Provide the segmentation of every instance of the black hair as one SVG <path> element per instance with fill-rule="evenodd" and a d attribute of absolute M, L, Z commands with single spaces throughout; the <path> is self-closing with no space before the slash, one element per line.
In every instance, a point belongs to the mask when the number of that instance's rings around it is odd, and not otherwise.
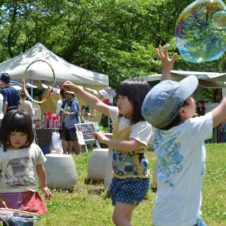
<path fill-rule="evenodd" d="M 22 98 L 26 98 L 27 96 L 24 90 L 20 90 L 19 93 L 20 97 Z"/>
<path fill-rule="evenodd" d="M 133 107 L 133 115 L 130 121 L 131 124 L 134 124 L 140 121 L 144 121 L 145 120 L 142 115 L 141 112 L 141 108 L 145 97 L 148 92 L 149 92 L 150 88 L 149 84 L 145 81 L 136 79 L 129 79 L 131 80 L 126 80 L 122 81 L 117 89 L 116 93 L 117 95 L 126 96 L 132 105 Z"/>
<path fill-rule="evenodd" d="M 60 93 L 61 97 L 65 98 L 65 93 L 64 89 L 60 89 Z"/>
<path fill-rule="evenodd" d="M 179 112 L 179 109 L 178 111 L 175 118 L 174 118 L 172 122 L 171 122 L 166 126 L 164 128 L 160 128 L 158 129 L 164 130 L 168 130 L 180 124 L 181 122 L 181 116 Z M 188 99 L 186 99 L 182 104 L 180 108 L 185 107 L 183 106 L 189 105 Z"/>
<path fill-rule="evenodd" d="M 10 77 L 8 73 L 2 73 L 0 77 L 0 81 L 1 80 L 7 84 L 9 84 L 10 80 Z"/>
<path fill-rule="evenodd" d="M 21 132 L 27 134 L 28 138 L 27 139 L 27 143 L 25 147 L 29 147 L 32 143 L 34 140 L 34 135 L 32 127 L 32 121 L 31 117 L 28 113 L 20 111 L 21 110 L 10 110 L 12 111 L 8 111 L 3 118 L 2 123 L 0 130 L 0 139 L 2 145 L 3 145 L 5 152 L 6 150 L 6 148 L 9 147 L 9 139 L 10 133 L 15 131 L 17 132 Z"/>

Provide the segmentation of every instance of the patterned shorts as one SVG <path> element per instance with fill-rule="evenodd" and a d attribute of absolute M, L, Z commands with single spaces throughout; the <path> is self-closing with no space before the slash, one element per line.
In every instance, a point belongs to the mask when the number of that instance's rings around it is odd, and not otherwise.
<path fill-rule="evenodd" d="M 110 189 L 110 193 L 112 200 L 112 205 L 115 205 L 117 202 L 122 203 L 128 204 L 137 205 L 144 199 L 148 191 L 149 187 L 150 180 L 149 178 L 145 179 L 139 178 L 129 178 L 123 179 L 113 178 L 112 181 Z"/>

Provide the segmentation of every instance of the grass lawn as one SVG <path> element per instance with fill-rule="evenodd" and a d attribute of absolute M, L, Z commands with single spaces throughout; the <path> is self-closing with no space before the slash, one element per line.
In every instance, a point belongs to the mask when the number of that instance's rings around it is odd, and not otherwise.
<path fill-rule="evenodd" d="M 47 201 L 47 204 L 49 211 L 37 225 L 48 226 L 112 226 L 111 217 L 113 209 L 110 198 L 106 198 L 105 193 L 103 190 L 103 184 L 89 185 L 85 184 L 84 182 L 87 176 L 87 169 L 88 159 L 90 154 L 85 153 L 78 156 L 74 156 L 74 158 L 78 174 L 78 182 L 73 192 L 61 191 L 53 190 L 54 199 Z M 204 181 L 203 194 L 203 202 L 202 213 L 204 219 L 209 226 L 226 226 L 226 144 L 207 144 L 207 169 Z M 151 225 L 151 213 L 155 196 L 155 194 L 150 191 L 147 199 L 140 206 L 136 208 L 132 221 L 133 226 L 144 226 Z M 149 152 L 148 155 L 150 159 L 150 168 L 152 169 L 155 158 L 154 158 L 153 153 Z"/>

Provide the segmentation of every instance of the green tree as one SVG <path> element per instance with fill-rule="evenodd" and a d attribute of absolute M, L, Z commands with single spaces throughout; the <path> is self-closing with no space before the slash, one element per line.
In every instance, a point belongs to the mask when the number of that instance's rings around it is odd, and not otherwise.
<path fill-rule="evenodd" d="M 156 57 L 156 48 L 160 44 L 164 45 L 170 42 L 170 53 L 177 51 L 174 40 L 175 26 L 177 20 L 180 14 L 193 0 L 185 0 L 183 1 L 173 0 L 78 0 L 8 0 L 4 1 L 0 1 L 0 41 L 0 60 L 3 61 L 24 52 L 38 42 L 42 43 L 50 49 L 68 61 L 82 67 L 109 75 L 111 86 L 116 87 L 121 80 L 133 77 L 140 77 L 161 72 L 161 65 L 159 61 Z M 225 55 L 216 61 L 200 64 L 192 64 L 185 61 L 179 56 L 175 64 L 175 69 L 205 71 L 225 71 Z"/>

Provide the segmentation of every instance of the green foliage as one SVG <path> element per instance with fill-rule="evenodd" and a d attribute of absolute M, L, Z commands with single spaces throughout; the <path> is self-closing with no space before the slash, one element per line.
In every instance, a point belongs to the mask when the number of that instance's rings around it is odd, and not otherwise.
<path fill-rule="evenodd" d="M 174 39 L 175 25 L 178 17 L 184 8 L 194 0 L 186 0 L 182 1 L 174 0 L 138 0 L 134 1 L 130 0 L 63 0 L 41 0 L 37 1 L 31 0 L 9 1 L 0 1 L 0 41 L 0 62 L 24 52 L 38 42 L 42 43 L 57 54 L 69 61 L 82 67 L 109 75 L 111 87 L 117 87 L 119 82 L 127 78 L 143 76 L 161 72 L 161 64 L 156 58 L 156 48 L 160 44 L 164 45 L 167 43 L 171 43 L 170 53 L 177 51 L 175 46 Z M 186 62 L 179 56 L 174 68 L 184 70 L 213 71 L 224 72 L 226 58 L 224 56 L 216 61 L 202 64 L 192 64 Z"/>

